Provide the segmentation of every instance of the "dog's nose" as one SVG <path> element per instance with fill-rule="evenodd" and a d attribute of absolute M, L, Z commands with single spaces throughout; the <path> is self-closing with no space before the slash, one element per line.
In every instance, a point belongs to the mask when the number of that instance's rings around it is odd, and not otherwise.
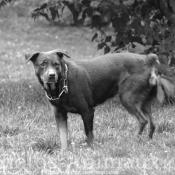
<path fill-rule="evenodd" d="M 52 69 L 48 69 L 47 73 L 48 77 L 55 77 L 55 71 Z"/>
<path fill-rule="evenodd" d="M 55 73 L 51 73 L 50 72 L 49 77 L 55 77 Z"/>

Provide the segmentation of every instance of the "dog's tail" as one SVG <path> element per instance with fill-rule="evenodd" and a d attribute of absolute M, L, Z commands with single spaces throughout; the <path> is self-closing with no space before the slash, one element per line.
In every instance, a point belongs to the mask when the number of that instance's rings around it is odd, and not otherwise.
<path fill-rule="evenodd" d="M 157 73 L 157 69 L 154 67 L 152 67 L 151 70 L 150 74 L 149 83 L 151 86 L 156 86 L 158 83 L 158 79 L 159 77 Z"/>

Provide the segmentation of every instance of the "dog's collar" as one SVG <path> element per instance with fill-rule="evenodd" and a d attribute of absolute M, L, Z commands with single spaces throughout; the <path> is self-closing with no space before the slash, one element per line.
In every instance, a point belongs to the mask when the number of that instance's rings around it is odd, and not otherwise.
<path fill-rule="evenodd" d="M 67 77 L 68 69 L 67 65 L 65 63 L 65 75 L 63 79 L 63 85 L 62 90 L 58 96 L 59 97 L 54 98 L 50 95 L 48 95 L 48 94 L 45 90 L 45 94 L 48 99 L 53 101 L 56 100 L 60 99 L 61 95 L 65 92 L 66 93 L 68 93 Z"/>

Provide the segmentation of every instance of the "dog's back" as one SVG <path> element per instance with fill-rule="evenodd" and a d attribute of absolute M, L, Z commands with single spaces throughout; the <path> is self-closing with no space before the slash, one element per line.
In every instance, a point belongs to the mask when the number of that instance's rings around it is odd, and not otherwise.
<path fill-rule="evenodd" d="M 72 61 L 68 61 L 71 65 L 70 67 L 77 71 L 76 75 L 77 76 L 71 75 L 73 80 L 76 76 L 77 81 L 78 82 L 82 84 L 88 84 L 89 88 L 92 93 L 94 105 L 96 105 L 102 103 L 107 99 L 114 96 L 114 95 L 118 93 L 118 86 L 120 82 L 130 75 L 135 73 L 139 74 L 141 73 L 149 67 L 146 65 L 147 61 L 147 57 L 146 55 L 142 55 L 130 53 L 117 53 L 115 54 L 110 54 L 102 56 L 97 57 L 93 59 L 87 60 Z M 69 72 L 73 72 L 75 71 L 71 71 Z"/>

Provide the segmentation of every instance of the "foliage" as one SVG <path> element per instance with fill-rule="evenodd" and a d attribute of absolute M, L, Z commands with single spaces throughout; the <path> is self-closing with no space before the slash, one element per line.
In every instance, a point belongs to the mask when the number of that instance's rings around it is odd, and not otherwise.
<path fill-rule="evenodd" d="M 32 18 L 36 19 L 41 16 L 45 18 L 49 21 L 54 21 L 59 19 L 66 6 L 71 11 L 75 24 L 78 25 L 82 24 L 82 22 L 88 18 L 91 20 L 91 28 L 97 28 L 96 33 L 92 36 L 92 41 L 98 41 L 98 49 L 104 49 L 104 53 L 113 52 L 118 52 L 123 50 L 127 50 L 131 52 L 142 53 L 164 51 L 173 51 L 175 44 L 174 40 L 175 32 L 174 26 L 175 24 L 175 5 L 174 0 L 165 1 L 163 0 L 158 1 L 154 0 L 111 0 L 105 1 L 107 0 L 50 0 L 46 3 L 44 3 L 39 7 L 34 10 L 32 14 Z M 0 7 L 4 6 L 8 2 L 14 1 L 12 0 L 1 0 Z"/>
<path fill-rule="evenodd" d="M 48 20 L 56 20 L 56 18 L 59 18 L 59 13 L 63 11 L 66 5 L 72 13 L 75 24 L 79 25 L 79 22 L 87 18 L 91 18 L 91 28 L 96 28 L 97 31 L 92 38 L 92 41 L 98 41 L 98 49 L 104 49 L 104 53 L 120 51 L 124 49 L 131 52 L 142 53 L 153 51 L 155 52 L 160 51 L 172 51 L 175 45 L 174 40 L 174 35 L 175 33 L 173 20 L 170 14 L 162 13 L 168 9 L 171 13 L 175 13 L 175 4 L 173 0 L 168 1 L 163 4 L 164 6 L 167 5 L 167 9 L 161 8 L 160 3 L 164 1 L 162 1 L 158 4 L 155 3 L 155 1 L 136 0 L 131 1 L 127 0 L 126 1 L 102 0 L 87 0 L 77 1 L 57 1 L 50 3 L 45 3 L 39 8 L 35 9 L 32 15 L 34 19 L 42 15 Z M 49 19 L 49 11 L 51 15 Z"/>
<path fill-rule="evenodd" d="M 0 3 L 0 9 L 5 6 L 9 3 L 13 2 L 11 1 L 16 1 L 14 0 L 1 0 Z"/>

